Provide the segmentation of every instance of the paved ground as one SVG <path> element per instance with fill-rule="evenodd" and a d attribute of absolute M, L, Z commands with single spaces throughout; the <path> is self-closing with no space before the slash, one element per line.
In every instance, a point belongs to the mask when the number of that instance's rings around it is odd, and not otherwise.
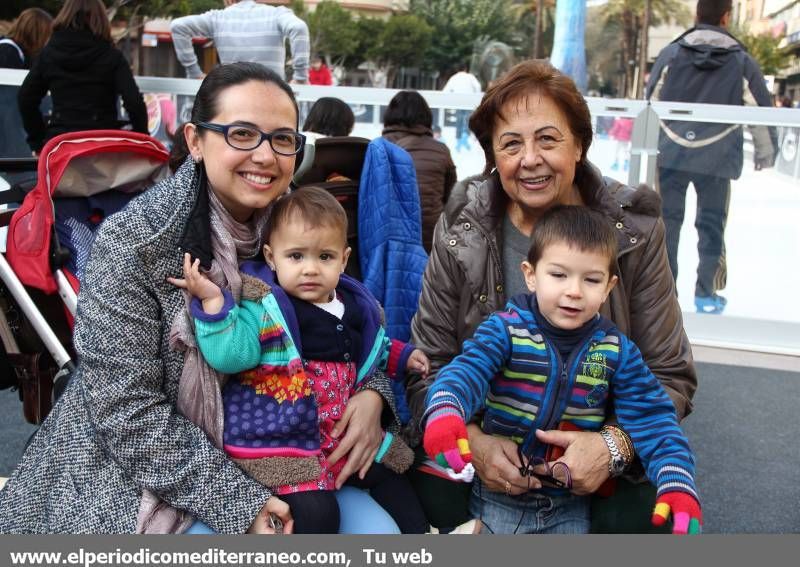
<path fill-rule="evenodd" d="M 698 458 L 698 483 L 703 497 L 706 533 L 800 533 L 800 452 L 798 448 L 800 415 L 795 405 L 800 398 L 800 372 L 786 372 L 711 364 L 698 364 L 701 385 L 695 399 L 695 412 L 683 423 Z M 35 428 L 24 423 L 16 392 L 4 391 L 0 393 L 0 476 L 7 476 L 16 464 L 28 438 Z"/>
<path fill-rule="evenodd" d="M 786 372 L 719 365 L 699 364 L 700 384 L 695 400 L 695 410 L 683 423 L 698 460 L 698 483 L 703 499 L 707 533 L 800 533 L 800 451 L 798 447 L 800 416 L 796 404 L 800 397 L 800 372 Z"/>

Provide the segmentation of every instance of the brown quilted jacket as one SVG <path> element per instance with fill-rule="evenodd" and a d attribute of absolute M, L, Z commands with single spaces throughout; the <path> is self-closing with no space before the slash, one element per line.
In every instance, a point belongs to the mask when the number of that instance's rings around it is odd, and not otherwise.
<path fill-rule="evenodd" d="M 430 254 L 434 228 L 452 188 L 456 181 L 456 170 L 447 146 L 433 139 L 431 129 L 424 126 L 409 127 L 396 125 L 384 128 L 382 135 L 387 140 L 403 148 L 411 155 L 416 171 L 422 217 L 422 243 L 426 252 Z"/>
<path fill-rule="evenodd" d="M 425 273 L 419 308 L 413 320 L 411 341 L 431 358 L 432 373 L 424 380 L 415 375 L 409 382 L 407 391 L 412 420 L 409 436 L 414 443 L 420 439 L 419 420 L 423 413 L 426 388 L 435 378 L 437 371 L 459 353 L 464 342 L 490 313 L 504 309 L 506 301 L 502 271 L 502 222 L 505 206 L 505 195 L 496 175 L 463 180 L 454 189 L 445 211 L 436 225 L 433 248 Z M 690 413 L 697 382 L 690 344 L 683 329 L 682 318 L 667 260 L 658 194 L 645 187 L 634 189 L 602 176 L 590 163 L 576 173 L 576 181 L 585 203 L 605 214 L 618 231 L 619 239 L 618 269 L 619 281 L 600 311 L 638 345 L 648 365 L 666 388 L 681 419 Z"/>

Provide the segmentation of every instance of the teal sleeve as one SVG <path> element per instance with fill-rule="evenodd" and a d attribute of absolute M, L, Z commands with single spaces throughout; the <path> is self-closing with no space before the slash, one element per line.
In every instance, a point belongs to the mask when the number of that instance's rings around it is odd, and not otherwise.
<path fill-rule="evenodd" d="M 390 338 L 384 334 L 381 340 L 382 345 L 376 365 L 379 369 L 385 372 L 387 371 L 392 344 L 392 342 Z"/>
<path fill-rule="evenodd" d="M 261 346 L 259 337 L 265 315 L 260 303 L 245 300 L 239 305 L 234 305 L 223 319 L 216 321 L 206 321 L 195 318 L 196 340 L 204 358 L 212 368 L 225 374 L 233 374 L 254 368 L 261 362 Z"/>

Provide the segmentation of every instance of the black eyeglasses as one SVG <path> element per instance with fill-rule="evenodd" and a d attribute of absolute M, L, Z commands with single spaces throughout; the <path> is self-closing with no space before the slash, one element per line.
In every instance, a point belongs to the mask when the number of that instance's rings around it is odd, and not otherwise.
<path fill-rule="evenodd" d="M 271 132 L 264 132 L 254 127 L 238 124 L 230 124 L 226 125 L 206 122 L 198 122 L 195 126 L 222 133 L 227 144 L 235 149 L 245 151 L 253 150 L 259 147 L 264 140 L 268 140 L 271 148 L 275 153 L 286 156 L 296 155 L 302 149 L 305 143 L 305 135 L 291 130 L 278 130 Z"/>

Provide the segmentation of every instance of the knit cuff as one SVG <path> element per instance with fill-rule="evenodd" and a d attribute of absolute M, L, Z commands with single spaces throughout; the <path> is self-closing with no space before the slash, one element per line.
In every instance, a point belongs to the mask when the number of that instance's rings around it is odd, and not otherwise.
<path fill-rule="evenodd" d="M 687 470 L 681 467 L 673 465 L 668 465 L 662 467 L 658 472 L 656 481 L 657 487 L 657 497 L 666 492 L 683 492 L 692 495 L 695 499 L 699 501 L 699 499 L 692 474 Z"/>
<path fill-rule="evenodd" d="M 382 464 L 395 473 L 402 474 L 410 468 L 414 460 L 414 453 L 400 437 L 396 436 L 386 431 L 383 442 L 374 461 Z"/>
<path fill-rule="evenodd" d="M 208 323 L 212 323 L 224 320 L 225 318 L 235 305 L 232 294 L 226 289 L 222 290 L 224 302 L 222 308 L 217 314 L 209 314 L 204 311 L 202 306 L 202 302 L 198 297 L 193 297 L 190 303 L 190 313 L 193 318 Z"/>
<path fill-rule="evenodd" d="M 387 363 L 387 373 L 391 379 L 401 382 L 405 380 L 405 374 L 409 357 L 415 348 L 412 344 L 393 339 L 392 338 L 389 356 Z"/>
<path fill-rule="evenodd" d="M 433 394 L 427 405 L 422 417 L 421 422 L 423 426 L 429 422 L 446 415 L 453 415 L 457 416 L 466 422 L 466 417 L 460 402 L 454 394 L 445 391 L 441 391 Z"/>
<path fill-rule="evenodd" d="M 184 69 L 186 69 L 186 74 L 187 78 L 195 79 L 199 79 L 203 76 L 203 72 L 201 68 L 198 63 L 193 63 Z"/>

